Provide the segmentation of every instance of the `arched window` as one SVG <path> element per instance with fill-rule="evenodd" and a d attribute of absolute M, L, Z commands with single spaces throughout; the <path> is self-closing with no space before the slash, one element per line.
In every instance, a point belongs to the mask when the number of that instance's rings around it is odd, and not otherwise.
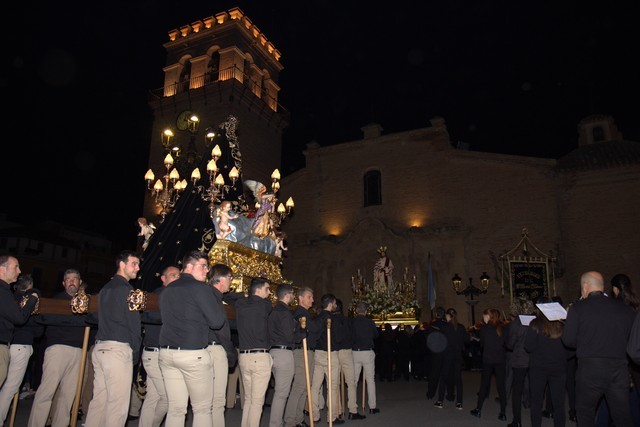
<path fill-rule="evenodd" d="M 207 83 L 214 82 L 218 81 L 219 77 L 219 72 L 220 72 L 219 68 L 220 56 L 218 50 L 212 54 L 212 55 L 210 60 L 208 64 L 207 76 L 205 80 Z"/>
<path fill-rule="evenodd" d="M 183 68 L 180 74 L 180 78 L 181 92 L 185 92 L 189 90 L 190 80 L 191 67 L 191 63 L 190 60 L 186 60 L 184 64 L 183 63 Z"/>
<path fill-rule="evenodd" d="M 604 129 L 600 126 L 597 126 L 592 129 L 593 137 L 594 142 L 604 141 L 605 137 L 604 133 Z"/>
<path fill-rule="evenodd" d="M 374 170 L 367 172 L 364 176 L 363 180 L 364 188 L 364 206 L 378 205 L 382 204 L 381 191 L 381 175 L 380 171 Z"/>

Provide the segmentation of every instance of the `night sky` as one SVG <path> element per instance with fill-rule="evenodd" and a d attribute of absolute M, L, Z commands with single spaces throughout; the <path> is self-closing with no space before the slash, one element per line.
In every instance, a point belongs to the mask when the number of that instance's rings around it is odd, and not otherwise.
<path fill-rule="evenodd" d="M 591 113 L 611 115 L 626 139 L 640 141 L 640 87 L 636 55 L 640 34 L 638 2 L 557 2 L 431 1 L 425 0 L 385 2 L 383 6 L 371 6 L 371 2 L 287 1 L 228 2 L 224 1 L 153 1 L 118 0 L 105 2 L 22 2 L 4 27 L 0 86 L 4 95 L 3 192 L 0 213 L 7 213 L 10 220 L 26 223 L 49 219 L 99 232 L 115 242 L 116 248 L 134 247 L 137 217 L 141 215 L 152 121 L 148 91 L 163 86 L 164 47 L 168 31 L 238 5 L 282 54 L 280 103 L 291 113 L 292 122 L 284 135 L 283 176 L 304 166 L 303 149 L 312 140 L 328 145 L 362 138 L 360 127 L 371 122 L 380 123 L 386 134 L 428 126 L 432 116 L 444 117 L 453 143 L 468 143 L 472 150 L 557 158 L 577 147 L 577 123 Z"/>

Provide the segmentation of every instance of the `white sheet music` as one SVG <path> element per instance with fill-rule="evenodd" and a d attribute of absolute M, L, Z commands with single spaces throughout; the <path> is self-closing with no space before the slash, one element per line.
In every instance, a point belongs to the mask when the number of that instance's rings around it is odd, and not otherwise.
<path fill-rule="evenodd" d="M 557 302 L 551 302 L 553 303 L 535 304 L 540 309 L 547 319 L 551 321 L 560 320 L 564 320 L 567 316 L 567 312 L 564 307 Z"/>
<path fill-rule="evenodd" d="M 537 317 L 534 315 L 519 315 L 519 319 L 522 325 L 527 326 L 531 323 L 531 321 L 535 319 Z"/>

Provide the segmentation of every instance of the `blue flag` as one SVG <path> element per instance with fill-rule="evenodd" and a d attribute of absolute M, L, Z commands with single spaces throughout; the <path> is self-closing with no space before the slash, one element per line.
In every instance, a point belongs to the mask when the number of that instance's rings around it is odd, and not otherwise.
<path fill-rule="evenodd" d="M 429 252 L 428 257 L 428 270 L 427 274 L 428 288 L 428 297 L 431 310 L 435 309 L 436 301 L 436 286 L 433 274 L 431 256 Z"/>

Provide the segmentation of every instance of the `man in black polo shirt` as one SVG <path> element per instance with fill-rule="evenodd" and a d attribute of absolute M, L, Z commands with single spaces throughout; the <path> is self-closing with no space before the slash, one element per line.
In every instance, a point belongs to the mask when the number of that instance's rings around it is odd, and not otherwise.
<path fill-rule="evenodd" d="M 331 324 L 331 368 L 329 371 L 328 360 L 329 353 L 328 344 L 329 344 L 327 326 L 327 320 L 332 319 L 332 314 L 336 307 L 336 297 L 332 294 L 326 294 L 321 297 L 322 312 L 314 319 L 315 327 L 320 330 L 320 336 L 316 343 L 314 369 L 311 384 L 311 390 L 314 421 L 319 421 L 320 417 L 319 410 L 319 395 L 322 384 L 325 378 L 329 387 L 329 378 L 331 378 L 331 401 L 327 400 L 327 406 L 331 409 L 332 424 L 341 424 L 346 421 L 338 418 L 339 374 L 340 366 L 338 355 L 337 337 L 340 335 L 337 331 L 333 330 L 334 327 L 339 328 L 339 323 Z"/>
<path fill-rule="evenodd" d="M 213 427 L 225 427 L 225 409 L 227 386 L 229 375 L 229 367 L 235 366 L 237 362 L 237 351 L 231 339 L 231 330 L 223 303 L 223 295 L 229 292 L 233 276 L 231 268 L 223 264 L 214 264 L 208 274 L 208 284 L 212 289 L 218 305 L 219 310 L 225 313 L 225 318 L 224 325 L 218 329 L 210 329 L 209 334 L 209 344 L 208 349 L 211 359 L 214 373 L 212 407 L 212 423 Z"/>
<path fill-rule="evenodd" d="M 51 424 L 55 426 L 70 425 L 70 415 L 76 393 L 78 372 L 81 362 L 84 334 L 86 325 L 85 321 L 86 315 L 75 315 L 51 316 L 43 315 L 43 322 L 47 325 L 45 330 L 46 346 L 43 365 L 42 379 L 35 395 L 28 423 L 28 427 L 44 427 L 47 423 L 48 415 L 52 413 Z M 64 274 L 62 283 L 65 290 L 57 294 L 54 298 L 69 301 L 76 295 L 82 283 L 80 272 L 75 269 L 67 269 Z M 55 408 L 51 411 L 52 402 L 56 393 Z"/>
<path fill-rule="evenodd" d="M 98 330 L 92 356 L 94 371 L 93 398 L 90 402 L 85 427 L 124 426 L 127 420 L 134 363 L 138 361 L 141 342 L 141 333 L 140 312 L 129 310 L 127 299 L 132 288 L 129 281 L 135 279 L 140 268 L 140 256 L 133 251 L 125 250 L 120 253 L 116 259 L 117 272 L 109 282 L 103 286 L 99 293 Z"/>
<path fill-rule="evenodd" d="M 249 288 L 248 297 L 239 299 L 234 302 L 239 340 L 239 363 L 244 390 L 244 401 L 241 427 L 259 427 L 266 392 L 271 376 L 271 371 L 273 363 L 269 350 L 268 317 L 272 309 L 270 285 L 267 279 L 258 277 L 252 279 Z"/>
<path fill-rule="evenodd" d="M 162 325 L 160 333 L 160 348 L 159 363 L 164 381 L 169 403 L 166 423 L 167 427 L 180 426 L 184 425 L 189 399 L 193 413 L 193 426 L 211 425 L 213 390 L 213 371 L 210 354 L 207 349 L 209 342 L 209 329 L 217 329 L 222 327 L 225 321 L 225 313 L 220 308 L 213 293 L 205 282 L 209 268 L 207 255 L 203 252 L 191 251 L 183 257 L 183 270 L 179 278 L 162 292 L 160 298 L 160 310 L 162 318 Z"/>
<path fill-rule="evenodd" d="M 338 361 L 347 389 L 347 406 L 349 410 L 348 419 L 353 420 L 365 419 L 366 417 L 358 412 L 357 399 L 357 389 L 354 372 L 353 343 L 353 329 L 352 320 L 344 315 L 342 301 L 339 299 L 336 300 L 336 307 L 333 313 L 333 319 L 339 327 L 333 329 L 340 334 L 336 336 L 337 340 Z M 342 408 L 341 414 L 345 408 Z"/>
<path fill-rule="evenodd" d="M 294 311 L 293 316 L 296 323 L 296 336 L 299 336 L 294 345 L 293 355 L 294 359 L 294 377 L 286 407 L 284 416 L 285 426 L 304 426 L 304 408 L 307 401 L 306 386 L 306 376 L 302 341 L 308 333 L 310 327 L 313 325 L 311 315 L 309 311 L 314 302 L 314 290 L 308 287 L 303 287 L 298 289 L 297 293 L 298 303 Z M 313 350 L 315 347 L 315 342 L 311 342 L 312 335 L 307 336 L 307 347 L 309 354 L 307 358 L 310 375 L 313 371 Z M 306 320 L 306 329 L 302 329 L 300 321 L 303 316 Z"/>
<path fill-rule="evenodd" d="M 0 386 L 4 383 L 8 370 L 10 355 L 9 345 L 12 339 L 15 325 L 21 325 L 26 323 L 39 298 L 35 292 L 31 294 L 32 296 L 22 309 L 15 300 L 9 284 L 16 281 L 21 272 L 17 258 L 9 255 L 0 255 Z"/>
<path fill-rule="evenodd" d="M 24 325 L 15 327 L 12 342 L 10 346 L 10 360 L 7 378 L 0 388 L 0 425 L 3 425 L 14 397 L 19 391 L 29 365 L 30 358 L 33 353 L 33 347 L 34 339 L 41 336 L 44 331 L 44 327 L 37 323 L 38 315 L 30 317 Z M 22 301 L 25 295 L 35 292 L 39 292 L 33 286 L 33 277 L 29 274 L 22 274 L 14 285 L 14 293 L 16 301 Z"/>
<path fill-rule="evenodd" d="M 144 328 L 142 362 L 146 375 L 146 393 L 140 410 L 139 419 L 139 425 L 142 427 L 151 426 L 156 427 L 161 424 L 167 412 L 168 404 L 164 381 L 159 364 L 159 338 L 162 323 L 160 313 L 156 311 L 145 311 L 142 315 L 142 323 Z M 160 278 L 162 285 L 152 292 L 159 296 L 166 287 L 180 277 L 180 269 L 172 264 L 163 269 Z"/>
<path fill-rule="evenodd" d="M 298 330 L 299 337 L 295 336 L 297 323 L 289 306 L 294 299 L 293 288 L 290 284 L 280 284 L 276 293 L 278 301 L 269 316 L 269 329 L 270 351 L 273 361 L 272 373 L 275 381 L 274 394 L 271 405 L 270 420 L 269 426 L 282 426 L 284 413 L 294 374 L 294 365 L 293 348 L 294 342 L 302 340 L 303 332 Z"/>
<path fill-rule="evenodd" d="M 600 273 L 592 271 L 584 273 L 581 277 L 581 300 L 573 304 L 568 311 L 563 333 L 562 340 L 567 347 L 576 349 L 577 364 L 576 385 L 576 402 L 577 422 L 580 427 L 594 426 L 595 411 L 602 396 L 606 397 L 612 419 L 616 426 L 632 426 L 629 399 L 629 373 L 626 349 L 635 314 L 631 307 L 618 300 L 608 297 L 604 292 L 604 280 Z"/>
<path fill-rule="evenodd" d="M 360 378 L 360 370 L 364 370 L 364 376 L 368 398 L 369 413 L 373 414 L 380 413 L 377 407 L 375 377 L 375 360 L 374 343 L 379 334 L 379 332 L 373 320 L 367 317 L 367 307 L 366 303 L 359 301 L 356 305 L 356 316 L 352 322 L 354 339 L 353 344 L 354 374 L 354 378 Z"/>

